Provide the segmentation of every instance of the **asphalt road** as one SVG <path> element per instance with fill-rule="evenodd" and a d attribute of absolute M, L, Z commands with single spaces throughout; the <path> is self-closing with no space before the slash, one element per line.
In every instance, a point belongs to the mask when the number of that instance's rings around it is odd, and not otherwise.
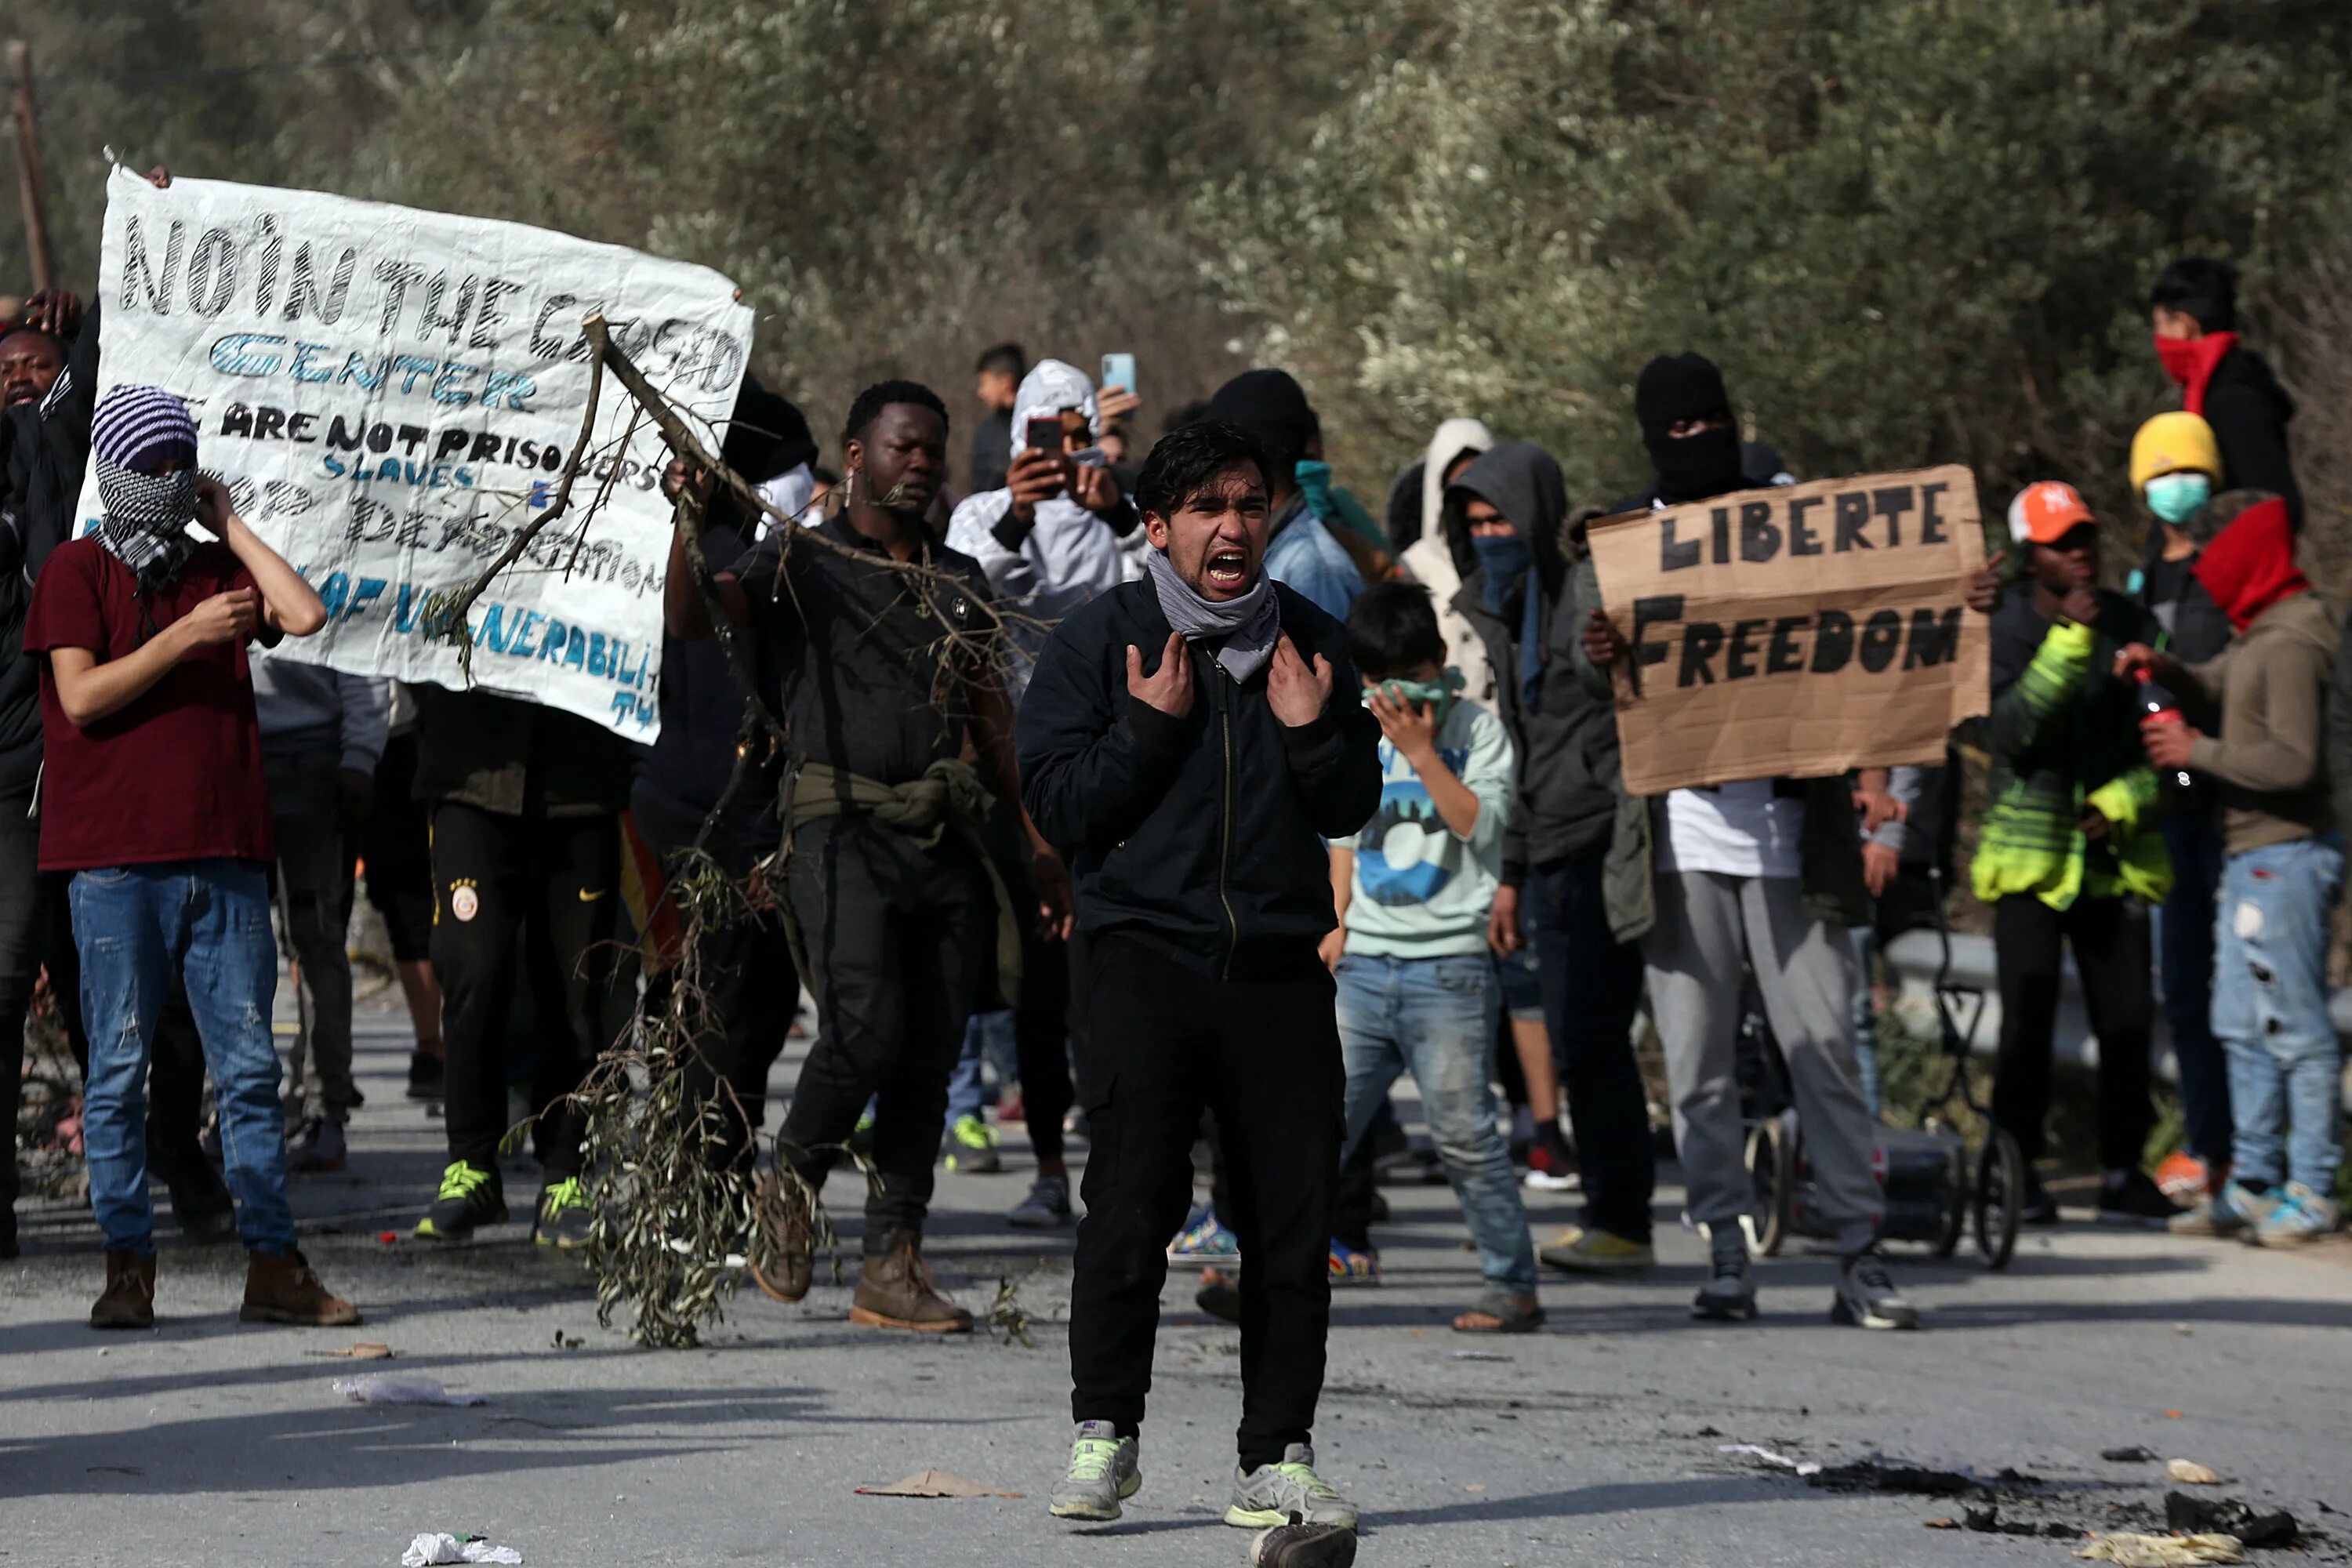
<path fill-rule="evenodd" d="M 851 1328 L 845 1287 L 787 1309 L 746 1290 L 699 1351 L 643 1352 L 598 1324 L 579 1264 L 532 1247 L 520 1224 L 457 1251 L 406 1239 L 440 1166 L 440 1123 L 399 1096 L 404 1044 L 380 1000 L 362 1031 L 362 1087 L 351 1171 L 298 1184 L 308 1251 L 325 1278 L 369 1315 L 357 1333 L 238 1327 L 241 1253 L 163 1244 L 156 1331 L 101 1337 L 83 1323 L 101 1273 L 88 1213 L 52 1204 L 25 1210 L 28 1256 L 0 1268 L 0 1562 L 46 1564 L 389 1565 L 419 1530 L 481 1532 L 539 1564 L 1238 1564 L 1248 1538 L 1221 1524 L 1238 1407 L 1236 1332 L 1192 1309 L 1190 1277 L 1171 1277 L 1143 1447 L 1144 1489 L 1118 1526 L 1074 1532 L 1044 1511 L 1068 1443 L 1065 1339 L 1068 1237 L 1015 1238 L 996 1219 L 1025 1189 L 1025 1155 L 1003 1177 L 943 1177 L 930 1253 L 945 1285 L 982 1307 L 1008 1276 L 1037 1321 L 1034 1350 L 998 1340 L 919 1341 Z M 1364 1509 L 1366 1565 L 2063 1563 L 2078 1542 L 1923 1529 L 1967 1506 L 1949 1499 L 1825 1490 L 1721 1447 L 1741 1442 L 1832 1465 L 1874 1457 L 1989 1477 L 2011 1467 L 2044 1483 L 2006 1488 L 2005 1519 L 2097 1530 L 2147 1521 L 2161 1504 L 2163 1458 L 2192 1458 L 2222 1473 L 2226 1493 L 2291 1510 L 2329 1538 L 2296 1562 L 2352 1559 L 2352 1245 L 2284 1257 L 2075 1224 L 2029 1237 L 2004 1275 L 1897 1248 L 1896 1272 L 1929 1311 L 1927 1332 L 1881 1335 L 1829 1324 L 1830 1261 L 1799 1255 L 1761 1265 L 1764 1317 L 1752 1326 L 1695 1326 L 1685 1314 L 1704 1247 L 1675 1226 L 1677 1193 L 1661 1193 L 1661 1268 L 1639 1280 L 1546 1283 L 1547 1331 L 1510 1341 L 1465 1339 L 1445 1324 L 1475 1291 L 1475 1263 L 1444 1187 L 1390 1187 L 1384 1284 L 1339 1298 L 1318 1440 L 1324 1471 Z M 329 1387 L 355 1370 L 425 1374 L 487 1403 L 450 1409 L 360 1407 Z M 857 1494 L 930 1466 L 1023 1498 L 918 1501 Z M 359 1338 L 390 1343 L 397 1359 L 357 1368 L 325 1353 Z M 1545 1229 L 1573 1217 L 1573 1198 L 1536 1198 L 1532 1218 Z M 2144 1444 L 2158 1462 L 2105 1462 L 2100 1450 Z M 520 1163 L 508 1177 L 519 1214 L 536 1179 Z M 828 1194 L 854 1223 L 856 1194 L 845 1178 Z"/>

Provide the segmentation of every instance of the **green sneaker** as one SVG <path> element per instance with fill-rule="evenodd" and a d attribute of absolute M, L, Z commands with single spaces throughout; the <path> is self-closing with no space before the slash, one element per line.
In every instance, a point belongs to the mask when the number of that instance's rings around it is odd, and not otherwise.
<path fill-rule="evenodd" d="M 436 1201 L 413 1233 L 419 1238 L 457 1242 L 469 1241 L 479 1226 L 503 1223 L 508 1217 L 499 1174 L 494 1170 L 484 1170 L 461 1160 L 446 1165 Z"/>
<path fill-rule="evenodd" d="M 1537 1249 L 1538 1258 L 1545 1265 L 1571 1273 L 1621 1274 L 1643 1271 L 1655 1265 L 1654 1247 L 1605 1230 L 1573 1226 L 1563 1230 L 1553 1241 Z"/>
<path fill-rule="evenodd" d="M 1313 1448 L 1307 1444 L 1290 1444 L 1282 1462 L 1244 1473 L 1237 1470 L 1233 1500 L 1224 1515 L 1226 1524 L 1258 1530 L 1290 1522 L 1337 1526 L 1353 1531 L 1358 1526 L 1358 1510 L 1315 1471 Z"/>
<path fill-rule="evenodd" d="M 1049 1511 L 1054 1517 L 1088 1521 L 1111 1521 L 1121 1518 L 1123 1500 L 1133 1496 L 1140 1488 L 1139 1443 L 1136 1437 L 1118 1438 L 1113 1422 L 1089 1421 L 1078 1424 L 1066 1475 L 1050 1492 Z"/>
<path fill-rule="evenodd" d="M 945 1163 L 948 1170 L 963 1173 L 998 1173 L 1004 1168 L 998 1149 L 998 1134 L 977 1114 L 968 1114 L 958 1119 L 951 1126 Z"/>
<path fill-rule="evenodd" d="M 584 1186 L 577 1177 L 567 1177 L 544 1187 L 538 1202 L 534 1235 L 537 1245 L 570 1250 L 587 1246 L 593 1215 Z"/>

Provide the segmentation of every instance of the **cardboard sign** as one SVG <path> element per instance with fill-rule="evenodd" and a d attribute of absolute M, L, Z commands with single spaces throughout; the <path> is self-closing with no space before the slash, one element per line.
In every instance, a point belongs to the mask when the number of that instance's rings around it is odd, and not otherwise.
<path fill-rule="evenodd" d="M 562 468 L 580 438 L 592 372 L 582 323 L 598 309 L 642 370 L 689 415 L 719 427 L 730 414 L 751 346 L 753 315 L 718 272 L 513 223 L 441 215 L 305 192 L 181 178 L 163 190 L 121 168 L 111 174 L 100 258 L 100 391 L 125 383 L 161 385 L 186 401 L 199 430 L 199 466 L 226 480 L 239 515 L 318 590 L 331 616 L 326 629 L 276 654 L 341 671 L 464 688 L 457 649 L 420 623 L 429 596 L 469 584 L 554 497 Z M 671 508 L 659 492 L 667 447 L 608 376 L 571 510 L 504 572 L 471 609 L 472 685 L 583 715 L 641 742 L 655 734 Z M 79 502 L 82 531 L 94 528 L 103 509 L 92 472 Z"/>
<path fill-rule="evenodd" d="M 1635 795 L 1758 778 L 1831 776 L 1854 767 L 1938 762 L 1952 726 L 1989 710 L 1989 622 L 1964 607 L 1967 584 L 1984 559 L 1974 479 L 1964 466 L 1746 490 L 1706 502 L 1596 521 L 1589 534 L 1606 613 L 1627 641 L 1627 655 L 1613 676 L 1625 784 Z"/>

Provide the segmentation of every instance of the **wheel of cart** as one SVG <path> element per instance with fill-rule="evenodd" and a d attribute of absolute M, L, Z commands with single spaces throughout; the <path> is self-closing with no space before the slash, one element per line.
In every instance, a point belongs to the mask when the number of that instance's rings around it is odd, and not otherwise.
<path fill-rule="evenodd" d="M 1988 1005 L 1983 988 L 1953 982 L 1950 930 L 1945 915 L 1941 868 L 1930 868 L 1937 929 L 1941 943 L 1940 962 L 1933 990 L 1942 1042 L 1948 1059 L 1948 1074 L 1942 1091 L 1923 1106 L 1920 1126 L 1926 1131 L 1958 1126 L 1957 1110 L 1963 1109 L 1988 1130 L 1966 1161 L 1967 1181 L 1954 1183 L 1948 1214 L 1933 1245 L 1937 1257 L 1949 1257 L 1971 1225 L 1978 1252 L 1988 1268 L 2004 1269 L 2013 1256 L 2025 1184 L 2025 1163 L 2014 1137 L 1991 1123 L 1989 1106 L 1978 1104 L 1967 1074 L 1971 1047 Z"/>
<path fill-rule="evenodd" d="M 2025 1178 L 2024 1160 L 2013 1136 L 1998 1127 L 1991 1131 L 1979 1152 L 1972 1194 L 1974 1227 L 1978 1249 L 1989 1268 L 2000 1270 L 2011 1261 L 2016 1244 Z"/>
<path fill-rule="evenodd" d="M 1756 1205 L 1740 1219 L 1751 1253 L 1759 1257 L 1777 1256 L 1791 1229 L 1792 1201 L 1797 1181 L 1798 1130 L 1795 1110 L 1787 1108 L 1777 1114 L 1761 1118 L 1751 1126 L 1747 1139 L 1746 1158 Z"/>

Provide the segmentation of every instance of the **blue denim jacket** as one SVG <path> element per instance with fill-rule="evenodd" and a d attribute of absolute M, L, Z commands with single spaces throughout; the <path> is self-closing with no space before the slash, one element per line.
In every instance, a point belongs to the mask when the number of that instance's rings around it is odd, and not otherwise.
<path fill-rule="evenodd" d="M 1268 576 L 1297 593 L 1342 623 L 1365 584 L 1352 559 L 1318 518 L 1305 507 L 1303 498 L 1269 544 L 1262 566 Z"/>

